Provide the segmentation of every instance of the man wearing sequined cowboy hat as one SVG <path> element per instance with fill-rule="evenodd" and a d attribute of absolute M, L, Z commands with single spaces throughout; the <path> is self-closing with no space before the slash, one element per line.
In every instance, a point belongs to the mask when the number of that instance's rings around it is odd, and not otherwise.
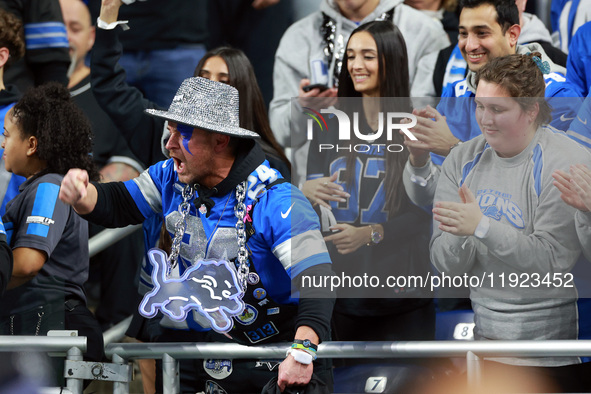
<path fill-rule="evenodd" d="M 478 70 L 491 59 L 516 53 L 522 54 L 541 53 L 536 62 L 543 73 L 546 84 L 545 95 L 553 109 L 551 125 L 560 130 L 566 131 L 571 121 L 575 118 L 580 101 L 576 92 L 565 79 L 566 69 L 552 62 L 538 43 L 519 45 L 517 43 L 521 30 L 519 23 L 519 13 L 515 0 L 464 0 L 460 2 L 461 10 L 459 28 L 459 48 L 468 66 L 468 72 L 466 78 L 448 85 L 442 93 L 442 99 L 436 108 L 428 107 L 413 112 L 417 117 L 417 124 L 412 130 L 418 141 L 405 141 L 410 153 L 403 178 L 406 190 L 413 202 L 418 205 L 428 205 L 432 203 L 439 174 L 439 166 L 454 147 L 482 134 L 474 116 L 476 106 L 473 99 L 476 90 L 474 82 Z M 578 142 L 589 137 L 573 135 L 569 131 L 569 136 Z"/>
<path fill-rule="evenodd" d="M 330 260 L 319 227 L 317 216 L 306 198 L 292 185 L 282 181 L 279 172 L 269 166 L 259 145 L 255 143 L 256 133 L 239 127 L 238 92 L 231 86 L 201 78 L 188 78 L 180 87 L 168 111 L 147 110 L 148 114 L 168 120 L 171 136 L 167 145 L 171 158 L 152 166 L 137 178 L 127 182 L 89 183 L 87 173 L 73 168 L 65 177 L 60 190 L 60 198 L 88 220 L 110 228 L 139 223 L 154 215 L 162 215 L 173 241 L 172 255 L 178 254 L 176 262 L 171 258 L 167 261 L 170 277 L 180 277 L 200 260 L 233 260 L 244 252 L 248 260 L 237 259 L 237 285 L 243 292 L 244 310 L 229 320 L 234 324 L 227 336 L 212 330 L 211 321 L 193 308 L 184 320 L 165 313 L 160 323 L 162 331 L 157 342 L 234 342 L 249 345 L 294 341 L 288 355 L 278 368 L 278 384 L 282 391 L 286 386 L 307 384 L 313 372 L 328 384 L 332 383 L 331 367 L 322 359 L 316 360 L 316 345 L 329 337 L 330 318 L 334 301 L 327 290 L 298 288 L 302 275 L 331 275 Z M 259 392 L 268 380 L 277 375 L 276 362 L 259 362 L 255 360 L 181 360 L 181 391 Z M 241 236 L 247 236 L 246 246 L 239 242 Z M 188 211 L 179 210 L 180 206 L 189 207 Z"/>

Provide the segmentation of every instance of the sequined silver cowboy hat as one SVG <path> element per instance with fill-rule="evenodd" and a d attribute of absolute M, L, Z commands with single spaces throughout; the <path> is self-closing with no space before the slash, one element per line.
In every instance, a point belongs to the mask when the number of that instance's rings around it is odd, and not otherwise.
<path fill-rule="evenodd" d="M 239 95 L 237 89 L 229 85 L 199 77 L 192 77 L 184 80 L 173 99 L 168 111 L 152 109 L 146 109 L 145 112 L 150 115 L 205 130 L 243 138 L 261 138 L 258 134 L 252 131 L 239 127 Z"/>

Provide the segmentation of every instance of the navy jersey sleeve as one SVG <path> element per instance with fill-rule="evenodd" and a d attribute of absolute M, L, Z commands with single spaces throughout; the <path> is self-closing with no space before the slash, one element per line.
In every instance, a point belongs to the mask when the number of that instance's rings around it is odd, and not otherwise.
<path fill-rule="evenodd" d="M 12 248 L 25 247 L 40 250 L 50 256 L 61 238 L 68 220 L 71 210 L 70 206 L 64 203 L 58 199 L 59 189 L 59 185 L 52 183 L 43 182 L 34 186 L 33 190 L 27 192 L 26 198 L 22 202 L 23 206 L 20 210 L 24 217 L 18 218 L 18 226 L 14 230 L 11 242 Z"/>
<path fill-rule="evenodd" d="M 3 293 L 10 279 L 13 267 L 13 257 L 11 249 L 7 243 L 6 238 L 6 234 L 2 220 L 0 220 L 0 298 Z"/>
<path fill-rule="evenodd" d="M 31 0 L 23 3 L 23 19 L 26 49 L 25 57 L 27 62 L 34 72 L 36 85 L 51 81 L 59 81 L 65 85 L 68 81 L 66 74 L 70 62 L 69 51 L 69 45 L 65 26 L 63 22 L 59 0 Z"/>
<path fill-rule="evenodd" d="M 328 286 L 312 287 L 301 287 L 301 280 L 303 276 L 316 277 L 325 277 L 332 276 L 333 272 L 330 264 L 320 264 L 307 269 L 300 275 L 296 279 L 296 285 L 300 291 L 300 298 L 298 308 L 298 314 L 296 322 L 296 329 L 301 326 L 308 326 L 312 328 L 319 337 L 321 342 L 330 339 L 330 323 L 335 300 L 335 293 L 331 291 Z"/>
<path fill-rule="evenodd" d="M 97 202 L 93 211 L 86 215 L 81 215 L 84 219 L 107 228 L 122 227 L 133 224 L 143 223 L 144 217 L 135 203 L 123 182 L 110 182 L 108 183 L 93 183 L 97 190 Z"/>
<path fill-rule="evenodd" d="M 121 27 L 110 30 L 97 28 L 96 41 L 91 54 L 91 80 L 94 96 L 101 107 L 111 118 L 117 126 L 128 143 L 130 149 L 146 167 L 164 158 L 160 142 L 164 128 L 164 121 L 160 119 L 149 116 L 144 113 L 144 109 L 158 108 L 155 104 L 147 100 L 139 90 L 127 84 L 125 71 L 118 62 L 122 52 L 122 46 L 119 40 L 118 35 Z"/>

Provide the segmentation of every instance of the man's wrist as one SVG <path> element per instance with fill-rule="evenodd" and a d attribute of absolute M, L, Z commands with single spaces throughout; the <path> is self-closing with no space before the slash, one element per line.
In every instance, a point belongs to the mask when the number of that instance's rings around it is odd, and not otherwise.
<path fill-rule="evenodd" d="M 129 29 L 128 22 L 127 20 L 123 21 L 115 21 L 111 23 L 107 23 L 106 21 L 102 20 L 100 16 L 97 19 L 97 27 L 104 30 L 112 30 L 116 28 L 116 26 L 121 25 L 121 26 L 123 30 L 127 30 Z"/>
<path fill-rule="evenodd" d="M 419 157 L 421 156 L 415 156 L 417 155 L 410 154 L 409 157 L 409 161 L 410 165 L 416 168 L 420 168 L 424 167 L 429 161 L 430 157 L 429 153 L 422 158 Z"/>
<path fill-rule="evenodd" d="M 480 239 L 484 238 L 487 234 L 490 228 L 490 220 L 488 216 L 484 215 L 483 214 L 474 232 L 474 236 L 475 236 Z"/>
<path fill-rule="evenodd" d="M 300 348 L 305 350 L 310 351 L 315 353 L 317 351 L 318 345 L 314 343 L 308 339 L 300 340 L 295 338 L 291 347 L 292 348 Z"/>
<path fill-rule="evenodd" d="M 433 178 L 437 170 L 429 158 L 424 166 L 420 167 L 416 167 L 409 161 L 405 165 L 405 169 L 410 175 L 409 179 L 413 183 L 418 185 L 422 187 L 426 187 L 431 179 Z"/>
<path fill-rule="evenodd" d="M 463 143 L 464 142 L 458 139 L 457 142 L 456 142 L 450 146 L 449 150 L 448 155 L 450 154 L 452 150 Z"/>
<path fill-rule="evenodd" d="M 286 357 L 287 356 L 291 355 L 295 360 L 296 361 L 302 364 L 307 365 L 311 364 L 314 360 L 313 356 L 307 352 L 302 350 L 289 348 L 286 353 Z"/>

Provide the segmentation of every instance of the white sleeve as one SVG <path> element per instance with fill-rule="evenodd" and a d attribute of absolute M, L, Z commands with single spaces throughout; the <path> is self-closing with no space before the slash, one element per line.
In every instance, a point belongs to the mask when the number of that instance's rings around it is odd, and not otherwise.
<path fill-rule="evenodd" d="M 403 177 L 403 181 L 406 192 L 411 201 L 418 206 L 427 206 L 432 204 L 440 174 L 440 167 L 436 165 L 429 159 L 428 163 L 422 167 L 413 167 L 408 159 L 404 168 Z"/>

